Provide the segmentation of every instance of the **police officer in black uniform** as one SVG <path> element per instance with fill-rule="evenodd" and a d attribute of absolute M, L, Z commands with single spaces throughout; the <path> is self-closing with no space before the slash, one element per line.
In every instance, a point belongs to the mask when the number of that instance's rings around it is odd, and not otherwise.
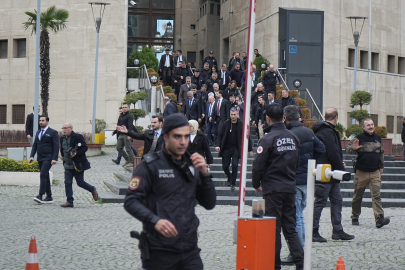
<path fill-rule="evenodd" d="M 184 269 L 203 270 L 203 265 L 199 253 L 197 231 L 199 221 L 195 213 L 195 199 L 202 206 L 208 210 L 213 209 L 216 203 L 216 194 L 212 178 L 206 165 L 205 160 L 200 154 L 196 153 L 190 156 L 186 151 L 189 144 L 190 131 L 188 122 L 184 115 L 178 113 L 166 116 L 162 130 L 165 142 L 161 151 L 145 155 L 143 160 L 134 171 L 124 203 L 125 210 L 143 223 L 143 230 L 139 238 L 141 239 L 139 246 L 141 250 L 142 268 L 149 270 L 176 269 Z"/>
<path fill-rule="evenodd" d="M 264 73 L 262 80 L 262 84 L 263 84 L 265 88 L 265 92 L 268 94 L 270 92 L 275 92 L 276 94 L 276 87 L 277 81 L 278 79 L 278 83 L 281 84 L 282 80 L 280 75 L 279 72 L 274 70 L 274 66 L 270 64 L 269 69 L 269 70 Z"/>
<path fill-rule="evenodd" d="M 263 197 L 265 200 L 265 215 L 268 216 L 276 217 L 276 241 L 275 270 L 281 269 L 280 255 L 281 245 L 281 228 L 286 239 L 289 244 L 290 251 L 297 269 L 303 269 L 303 249 L 296 231 L 296 212 L 295 199 L 296 187 L 295 174 L 299 164 L 299 154 L 300 144 L 298 139 L 291 132 L 287 130 L 283 122 L 283 110 L 280 104 L 274 104 L 269 105 L 266 111 L 266 119 L 270 126 L 266 131 L 268 132 L 259 142 L 256 158 L 253 163 L 252 172 L 252 186 L 259 192 L 263 192 Z"/>
<path fill-rule="evenodd" d="M 202 63 L 203 63 L 202 68 L 204 68 L 204 63 L 208 63 L 209 65 L 209 69 L 211 70 L 213 66 L 219 67 L 218 66 L 218 64 L 216 58 L 215 59 L 213 51 L 210 51 L 208 56 L 204 59 Z"/>

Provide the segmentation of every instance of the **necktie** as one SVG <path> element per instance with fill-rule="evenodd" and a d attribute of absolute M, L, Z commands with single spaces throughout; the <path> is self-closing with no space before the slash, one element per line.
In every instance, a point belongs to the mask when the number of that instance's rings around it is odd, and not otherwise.
<path fill-rule="evenodd" d="M 218 100 L 218 104 L 217 113 L 218 117 L 220 114 L 220 106 L 221 100 Z"/>
<path fill-rule="evenodd" d="M 190 100 L 189 103 L 189 108 L 191 108 L 192 100 Z"/>
<path fill-rule="evenodd" d="M 42 128 L 39 138 L 40 142 L 41 141 L 44 131 Z"/>
<path fill-rule="evenodd" d="M 154 135 L 153 141 L 149 152 L 149 153 L 153 153 L 155 151 L 157 143 L 158 137 L 157 138 L 157 133 L 155 130 Z"/>
<path fill-rule="evenodd" d="M 190 86 L 191 85 L 187 84 L 188 89 L 190 90 Z"/>

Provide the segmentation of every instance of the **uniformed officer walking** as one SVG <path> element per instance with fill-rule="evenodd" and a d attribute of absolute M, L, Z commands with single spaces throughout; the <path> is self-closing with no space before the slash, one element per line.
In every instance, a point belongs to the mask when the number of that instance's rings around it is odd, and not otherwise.
<path fill-rule="evenodd" d="M 287 130 L 283 122 L 283 108 L 278 104 L 270 104 L 266 111 L 266 119 L 270 126 L 267 133 L 259 142 L 256 158 L 253 163 L 252 172 L 252 186 L 259 192 L 263 192 L 263 197 L 265 200 L 265 216 L 269 216 L 276 217 L 276 239 L 275 270 L 281 269 L 280 255 L 281 245 L 281 228 L 290 248 L 290 252 L 297 269 L 303 269 L 303 249 L 296 231 L 296 212 L 295 199 L 296 187 L 295 174 L 299 165 L 299 154 L 300 144 L 298 139 L 291 132 Z"/>
<path fill-rule="evenodd" d="M 277 80 L 280 85 L 282 81 L 280 74 L 279 73 L 279 72 L 274 70 L 274 66 L 270 64 L 269 69 L 269 70 L 265 72 L 264 76 L 263 74 L 262 82 L 265 88 L 265 93 L 274 92 L 276 93 L 276 88 Z"/>
<path fill-rule="evenodd" d="M 205 160 L 198 152 L 190 156 L 186 151 L 189 143 L 190 133 L 189 124 L 184 115 L 177 113 L 166 117 L 162 130 L 165 142 L 161 151 L 145 155 L 143 161 L 135 169 L 129 185 L 129 191 L 125 198 L 124 207 L 126 211 L 143 223 L 143 230 L 140 243 L 142 263 L 143 268 L 149 270 L 176 269 L 188 269 L 199 270 L 204 268 L 199 253 L 197 231 L 199 221 L 195 213 L 195 199 L 202 206 L 208 210 L 213 209 L 216 203 L 216 193 L 211 176 L 206 166 Z"/>

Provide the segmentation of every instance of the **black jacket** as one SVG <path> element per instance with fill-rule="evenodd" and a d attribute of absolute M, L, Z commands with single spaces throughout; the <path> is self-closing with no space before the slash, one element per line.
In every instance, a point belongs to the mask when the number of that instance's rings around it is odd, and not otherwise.
<path fill-rule="evenodd" d="M 161 57 L 159 64 L 159 69 L 162 69 L 162 71 L 164 67 L 167 67 L 165 66 L 166 58 L 166 54 L 163 54 Z M 173 65 L 173 56 L 169 54 L 170 67 L 168 68 L 172 69 L 174 68 Z"/>
<path fill-rule="evenodd" d="M 300 143 L 300 157 L 299 166 L 296 172 L 295 179 L 297 185 L 306 185 L 307 183 L 308 159 L 315 159 L 324 153 L 325 153 L 325 147 L 323 143 L 314 135 L 313 131 L 308 128 L 304 127 L 299 121 L 295 121 L 288 124 L 287 129 L 295 135 L 298 139 Z"/>
<path fill-rule="evenodd" d="M 171 101 L 167 103 L 164 111 L 163 116 L 164 118 L 172 114 L 177 113 L 178 113 L 178 109 L 176 104 L 173 102 Z"/>
<path fill-rule="evenodd" d="M 282 80 L 279 73 L 277 71 L 269 72 L 271 71 L 266 71 L 263 76 L 262 79 L 263 86 L 265 87 L 266 92 L 273 91 L 276 89 L 277 79 L 280 84 L 282 81 Z"/>
<path fill-rule="evenodd" d="M 191 70 L 190 67 L 187 66 L 187 67 L 183 69 L 182 67 L 176 68 L 173 74 L 173 79 L 177 81 L 177 85 L 182 85 L 186 83 L 186 78 L 187 76 L 192 77 L 193 75 Z M 181 79 L 181 76 L 183 76 L 183 79 Z"/>
<path fill-rule="evenodd" d="M 205 83 L 210 77 L 211 69 L 205 70 L 206 69 L 202 69 L 200 72 L 200 76 L 204 82 Z"/>
<path fill-rule="evenodd" d="M 204 65 L 206 62 L 210 65 L 209 66 L 210 71 L 213 66 L 214 66 L 218 67 L 218 63 L 215 57 L 212 57 L 212 58 L 208 56 L 202 61 L 202 68 L 201 66 L 202 70 L 204 67 Z"/>
<path fill-rule="evenodd" d="M 401 139 L 404 144 L 405 142 L 405 125 L 403 122 L 402 126 L 403 126 L 402 130 Z"/>
<path fill-rule="evenodd" d="M 143 223 L 143 229 L 147 234 L 149 245 L 151 250 L 156 250 L 163 249 L 178 252 L 188 251 L 197 248 L 198 237 L 197 232 L 199 221 L 195 213 L 195 199 L 200 205 L 209 210 L 214 208 L 216 203 L 216 192 L 211 177 L 203 177 L 198 170 L 194 169 L 188 154 L 183 155 L 183 160 L 192 168 L 191 170 L 195 177 L 190 181 L 180 166 L 166 150 L 163 146 L 161 151 L 147 155 L 139 165 L 134 170 L 132 179 L 129 185 L 129 190 L 125 198 L 124 207 L 127 212 Z M 167 219 L 174 225 L 178 233 L 177 237 L 167 238 L 155 230 L 155 224 L 161 219 Z"/>
<path fill-rule="evenodd" d="M 228 87 L 223 91 L 223 96 L 224 98 L 229 100 L 229 96 L 233 94 L 236 96 L 240 96 L 241 95 L 240 91 L 236 88 L 232 88 Z"/>
<path fill-rule="evenodd" d="M 230 73 L 231 80 L 235 80 L 238 87 L 241 87 L 241 82 L 243 74 L 243 72 L 244 71 L 240 70 L 233 69 Z"/>
<path fill-rule="evenodd" d="M 196 152 L 206 158 L 207 164 L 213 164 L 213 157 L 211 152 L 209 146 L 207 138 L 202 132 L 198 131 L 197 132 L 197 133 L 192 143 L 190 140 L 190 142 L 187 150 L 190 154 L 191 155 Z"/>
<path fill-rule="evenodd" d="M 38 130 L 35 136 L 35 139 L 32 148 L 30 157 L 34 157 L 37 152 L 37 161 L 54 160 L 58 161 L 59 143 L 58 136 L 58 132 L 52 128 L 48 127 L 46 131 L 42 136 L 41 140 L 40 141 L 38 137 L 41 131 L 41 129 Z"/>
<path fill-rule="evenodd" d="M 217 146 L 220 147 L 220 152 L 219 150 L 218 156 L 221 157 L 224 149 L 225 149 L 225 146 L 228 134 L 231 127 L 231 120 L 229 119 L 223 124 L 222 128 L 218 133 Z M 243 125 L 242 121 L 238 119 L 237 122 L 237 133 L 238 151 L 239 157 L 241 156 L 242 140 Z M 249 136 L 248 147 L 248 152 L 253 151 L 252 149 L 252 145 L 253 145 L 252 141 Z"/>
<path fill-rule="evenodd" d="M 215 118 L 215 120 L 217 123 L 217 125 L 220 121 L 224 122 L 229 119 L 230 119 L 230 113 L 229 115 L 230 109 L 230 102 L 224 98 L 223 98 L 221 103 L 220 104 L 220 114 L 218 117 L 217 113 L 218 109 L 218 105 L 219 99 L 216 99 L 214 106 L 214 109 L 212 113 L 213 118 Z"/>
<path fill-rule="evenodd" d="M 117 126 L 124 126 L 128 129 L 126 130 L 132 131 L 134 126 L 133 125 L 133 117 L 128 111 L 126 114 L 122 113 L 120 114 L 117 122 Z M 120 134 L 121 136 L 121 133 L 119 132 L 117 132 L 119 137 Z"/>
<path fill-rule="evenodd" d="M 83 136 L 72 131 L 71 135 L 70 136 L 70 147 L 76 147 L 80 142 L 81 146 L 77 148 L 76 155 L 72 160 L 74 163 L 76 168 L 81 168 L 82 171 L 87 170 L 91 168 L 88 160 L 85 154 L 88 149 L 88 147 Z M 62 157 L 64 157 L 64 152 L 62 148 L 62 143 L 66 136 L 62 135 L 60 138 L 60 152 Z M 79 166 L 76 164 L 80 164 Z M 65 163 L 65 161 L 62 162 Z"/>
<path fill-rule="evenodd" d="M 225 85 L 225 87 L 227 87 L 230 81 L 229 71 L 225 71 L 224 74 L 225 80 L 225 84 L 223 84 L 222 71 L 223 70 L 220 70 L 216 73 L 218 73 L 218 77 L 220 81 L 220 82 L 219 86 Z"/>
<path fill-rule="evenodd" d="M 328 122 L 324 121 L 319 121 L 314 124 L 312 128 L 315 134 L 318 138 L 325 146 L 326 152 L 316 159 L 317 164 L 331 164 L 332 170 L 345 170 L 343 163 L 343 156 L 341 143 L 338 131 L 335 128 L 335 126 Z M 338 181 L 332 178 L 329 183 L 332 184 Z"/>
<path fill-rule="evenodd" d="M 129 131 L 127 135 L 134 139 L 138 140 L 142 140 L 145 142 L 144 145 L 144 152 L 143 156 L 144 156 L 149 153 L 150 150 L 153 142 L 154 134 L 154 130 L 147 130 L 143 133 L 137 133 L 130 131 Z M 157 142 L 156 149 L 155 147 L 155 152 L 160 151 L 164 143 L 163 134 L 161 134 L 158 139 Z"/>
<path fill-rule="evenodd" d="M 34 116 L 32 112 L 31 114 L 27 115 L 26 124 L 26 133 L 27 137 L 29 134 L 32 138 L 33 136 L 33 126 Z M 39 122 L 38 123 L 38 129 L 36 130 L 40 130 Z M 39 121 L 39 117 L 38 116 L 38 121 Z"/>
<path fill-rule="evenodd" d="M 284 123 L 277 123 L 269 127 L 269 132 L 262 137 L 257 148 L 257 154 L 253 163 L 252 170 L 252 186 L 256 189 L 262 186 L 263 190 L 263 194 L 278 193 L 296 193 L 296 185 L 295 176 L 299 163 L 299 155 L 300 143 L 293 133 L 287 130 Z"/>
<path fill-rule="evenodd" d="M 277 103 L 281 105 L 283 108 L 283 110 L 286 106 L 293 105 L 297 106 L 295 99 L 290 96 L 289 95 L 286 99 L 284 98 L 279 98 L 281 99 L 277 100 Z M 283 104 L 283 101 L 286 101 L 284 102 L 286 105 Z M 300 112 L 301 114 L 301 111 Z"/>
<path fill-rule="evenodd" d="M 194 76 L 192 77 L 191 78 L 191 83 L 197 86 L 197 89 L 200 90 L 203 83 L 204 84 L 205 82 L 204 78 L 203 78 L 200 76 L 196 77 Z"/>
<path fill-rule="evenodd" d="M 212 78 L 208 78 L 210 79 L 207 79 L 205 83 L 207 87 L 207 93 L 214 93 L 213 85 L 216 83 L 217 83 L 219 87 L 221 84 L 221 83 L 220 79 L 214 80 Z"/>
<path fill-rule="evenodd" d="M 192 102 L 191 107 L 189 105 L 190 100 L 188 98 L 183 104 L 183 109 L 182 111 L 188 120 L 197 120 L 202 117 L 201 116 L 202 112 L 201 107 L 201 101 L 198 99 L 194 98 Z"/>

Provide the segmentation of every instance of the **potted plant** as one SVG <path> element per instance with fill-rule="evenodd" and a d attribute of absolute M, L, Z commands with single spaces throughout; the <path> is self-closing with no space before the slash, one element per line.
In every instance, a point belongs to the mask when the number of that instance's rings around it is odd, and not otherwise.
<path fill-rule="evenodd" d="M 386 127 L 384 126 L 378 126 L 376 127 L 375 128 L 375 133 L 379 135 L 382 139 L 382 140 L 384 147 L 384 154 L 387 155 L 392 155 L 393 151 L 392 143 L 392 139 L 387 137 L 388 132 Z"/>
<path fill-rule="evenodd" d="M 105 134 L 101 134 L 101 132 L 105 129 L 106 125 L 106 122 L 102 119 L 96 119 L 95 126 L 95 141 L 92 143 L 100 144 L 104 144 L 105 142 Z M 90 122 L 91 123 L 92 123 L 91 119 Z"/>

